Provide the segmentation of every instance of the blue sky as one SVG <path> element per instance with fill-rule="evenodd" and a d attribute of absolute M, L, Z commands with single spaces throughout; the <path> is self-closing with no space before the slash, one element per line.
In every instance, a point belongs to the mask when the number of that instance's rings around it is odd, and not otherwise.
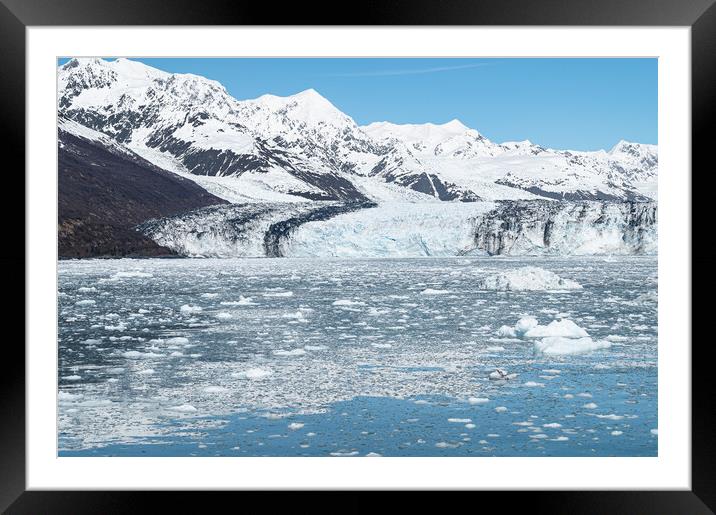
<path fill-rule="evenodd" d="M 192 73 L 220 81 L 236 99 L 254 98 L 266 93 L 288 95 L 310 88 L 315 89 L 361 125 L 376 121 L 400 123 L 446 122 L 456 118 L 496 142 L 527 139 L 547 147 L 580 150 L 608 149 L 621 139 L 657 144 L 657 59 L 561 59 L 523 58 L 515 59 L 389 58 L 331 59 L 301 58 L 290 59 L 202 58 L 151 58 L 137 60 L 169 72 Z"/>

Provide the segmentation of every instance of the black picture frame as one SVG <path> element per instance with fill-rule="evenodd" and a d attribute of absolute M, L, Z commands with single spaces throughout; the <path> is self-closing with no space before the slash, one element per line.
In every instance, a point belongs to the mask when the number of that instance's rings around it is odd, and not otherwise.
<path fill-rule="evenodd" d="M 25 334 L 19 321 L 32 306 L 25 306 L 24 279 L 17 270 L 26 270 L 25 226 L 18 221 L 21 212 L 24 220 L 25 114 L 25 30 L 28 26 L 119 25 L 420 25 L 691 26 L 692 116 L 692 180 L 698 176 L 698 188 L 692 188 L 692 236 L 708 232 L 709 187 L 705 187 L 707 178 L 713 174 L 711 133 L 716 107 L 716 6 L 713 0 L 481 0 L 401 0 L 367 1 L 357 4 L 284 3 L 193 0 L 154 1 L 148 0 L 0 0 L 0 139 L 3 149 L 6 200 L 2 202 L 5 241 L 11 243 L 0 256 L 6 290 L 14 300 L 5 316 L 19 327 L 18 337 L 4 341 L 5 363 L 0 379 L 0 509 L 12 514 L 37 513 L 120 513 L 153 509 L 150 501 L 161 500 L 164 509 L 184 513 L 201 513 L 218 501 L 232 501 L 231 497 L 239 495 L 245 504 L 248 493 L 214 493 L 210 502 L 204 494 L 185 492 L 91 492 L 25 491 L 25 355 L 19 339 Z M 469 502 L 485 507 L 492 500 L 510 508 L 524 503 L 532 513 L 614 513 L 689 514 L 713 513 L 716 509 L 716 440 L 714 436 L 714 391 L 709 353 L 712 339 L 699 339 L 695 328 L 692 336 L 692 486 L 690 491 L 524 492 L 470 494 Z M 699 277 L 698 286 L 704 291 L 712 290 L 716 256 L 714 238 L 691 239 L 699 243 L 698 254 L 692 244 L 692 277 Z M 321 494 L 302 493 L 303 500 L 314 512 L 371 511 L 373 503 L 354 492 L 337 506 Z M 694 301 L 691 320 L 709 320 L 710 303 Z M 416 493 L 401 502 L 423 504 L 424 494 Z M 275 493 L 253 493 L 259 502 Z M 691 342 L 667 342 L 686 346 Z M 452 501 L 466 497 L 458 494 Z"/>

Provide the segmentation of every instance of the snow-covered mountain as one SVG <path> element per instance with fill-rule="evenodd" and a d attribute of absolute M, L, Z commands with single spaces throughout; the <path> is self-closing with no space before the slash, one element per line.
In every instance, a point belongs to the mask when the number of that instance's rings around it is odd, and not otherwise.
<path fill-rule="evenodd" d="M 429 202 L 459 200 L 541 199 L 645 200 L 656 197 L 658 160 L 656 146 L 621 142 L 610 151 L 580 152 L 546 149 L 529 142 L 496 143 L 456 120 L 446 124 L 398 125 L 382 122 L 362 127 L 314 90 L 309 90 L 287 97 L 267 95 L 251 100 L 235 100 L 220 83 L 193 74 L 171 74 L 125 58 L 112 61 L 92 59 L 72 59 L 58 69 L 59 116 L 103 134 L 157 166 L 189 178 L 213 194 L 235 203 L 265 201 L 302 202 L 312 200 Z"/>

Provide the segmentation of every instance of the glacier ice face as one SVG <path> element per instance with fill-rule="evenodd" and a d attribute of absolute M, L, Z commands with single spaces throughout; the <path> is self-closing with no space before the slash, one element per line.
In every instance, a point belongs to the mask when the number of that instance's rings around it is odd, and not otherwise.
<path fill-rule="evenodd" d="M 138 229 L 159 244 L 184 255 L 210 257 L 413 257 L 472 255 L 565 255 L 654 254 L 657 249 L 657 209 L 655 203 L 525 201 L 515 202 L 504 201 L 499 203 L 484 202 L 466 203 L 343 203 L 339 202 L 263 203 L 209 207 L 173 217 L 145 222 Z M 514 271 L 511 276 L 483 278 L 485 289 L 574 289 L 580 286 L 542 271 Z"/>
<path fill-rule="evenodd" d="M 491 255 L 548 255 L 655 254 L 657 250 L 657 204 L 653 202 L 648 203 L 626 202 L 574 202 L 518 201 L 514 202 L 500 202 L 497 209 L 480 219 L 475 229 L 475 249 Z"/>

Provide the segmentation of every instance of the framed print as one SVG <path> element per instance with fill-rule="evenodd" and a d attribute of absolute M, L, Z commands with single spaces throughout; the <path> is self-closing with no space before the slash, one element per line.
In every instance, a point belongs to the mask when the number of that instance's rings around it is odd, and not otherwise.
<path fill-rule="evenodd" d="M 709 2 L 600 5 L 509 2 L 499 9 L 474 2 L 369 5 L 351 20 L 310 20 L 292 13 L 234 12 L 230 3 L 161 6 L 4 1 L 3 8 L 3 129 L 9 155 L 17 157 L 8 189 L 25 189 L 24 206 L 8 206 L 8 221 L 22 209 L 27 225 L 11 224 L 9 241 L 26 241 L 5 258 L 9 267 L 25 266 L 25 350 L 9 349 L 4 380 L 3 505 L 11 513 L 113 511 L 140 494 L 110 490 L 219 490 L 435 490 L 518 490 L 536 512 L 553 512 L 568 502 L 574 512 L 710 513 L 715 504 L 708 351 L 691 322 L 705 318 L 706 303 L 691 302 L 693 274 L 711 261 L 712 249 L 692 250 L 695 235 L 706 234 L 706 185 L 692 192 L 692 169 L 705 168 L 713 106 L 716 9 Z M 182 497 L 180 511 L 196 511 L 204 500 Z"/>

